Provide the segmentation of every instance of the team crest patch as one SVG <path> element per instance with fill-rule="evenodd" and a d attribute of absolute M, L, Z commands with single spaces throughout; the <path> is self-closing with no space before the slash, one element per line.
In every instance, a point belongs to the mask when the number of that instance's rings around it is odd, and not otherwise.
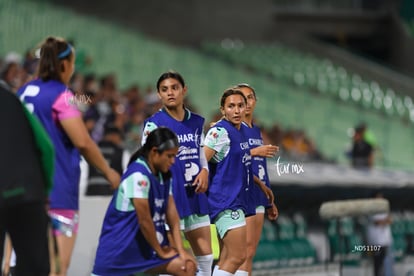
<path fill-rule="evenodd" d="M 238 220 L 240 217 L 239 211 L 232 211 L 231 216 L 232 219 L 234 220 Z"/>
<path fill-rule="evenodd" d="M 141 181 L 140 182 L 139 180 L 138 185 L 143 187 L 147 187 L 148 184 L 147 181 L 143 180 Z"/>

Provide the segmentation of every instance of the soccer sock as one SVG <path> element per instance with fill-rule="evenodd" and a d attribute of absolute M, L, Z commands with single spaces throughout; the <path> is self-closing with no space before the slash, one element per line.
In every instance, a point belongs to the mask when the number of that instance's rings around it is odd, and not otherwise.
<path fill-rule="evenodd" d="M 218 270 L 214 270 L 214 272 L 212 276 L 234 276 L 234 274 L 223 270 L 217 269 Z"/>
<path fill-rule="evenodd" d="M 214 274 L 219 268 L 219 266 L 217 265 L 215 265 L 213 271 L 212 275 L 214 275 Z"/>
<path fill-rule="evenodd" d="M 247 271 L 239 270 L 238 269 L 234 275 L 237 276 L 248 276 L 249 274 Z"/>
<path fill-rule="evenodd" d="M 198 270 L 196 274 L 196 276 L 211 276 L 211 271 L 213 260 L 213 256 L 211 253 L 210 255 L 198 256 L 196 256 L 196 257 L 198 264 Z"/>

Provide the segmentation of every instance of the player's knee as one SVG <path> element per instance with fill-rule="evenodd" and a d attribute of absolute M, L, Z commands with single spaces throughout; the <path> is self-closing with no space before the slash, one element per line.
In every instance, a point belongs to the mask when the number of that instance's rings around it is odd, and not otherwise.
<path fill-rule="evenodd" d="M 197 269 L 196 265 L 192 262 L 188 261 L 186 264 L 186 275 L 190 275 L 191 276 L 195 275 L 195 274 L 197 270 Z"/>
<path fill-rule="evenodd" d="M 231 256 L 229 256 L 229 261 L 236 267 L 238 267 L 244 263 L 246 259 L 247 255 L 245 251 L 241 252 L 235 252 L 235 254 Z"/>

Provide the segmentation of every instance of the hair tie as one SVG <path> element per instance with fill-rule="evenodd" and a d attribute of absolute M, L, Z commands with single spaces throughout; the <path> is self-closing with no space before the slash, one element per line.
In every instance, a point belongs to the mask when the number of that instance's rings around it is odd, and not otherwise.
<path fill-rule="evenodd" d="M 69 56 L 72 52 L 72 44 L 71 46 L 68 42 L 67 47 L 63 52 L 62 52 L 58 54 L 58 58 L 61 59 L 63 59 Z"/>
<path fill-rule="evenodd" d="M 169 139 L 162 143 L 157 147 L 158 151 L 162 151 L 174 148 L 179 146 L 178 140 L 175 138 L 171 139 Z"/>

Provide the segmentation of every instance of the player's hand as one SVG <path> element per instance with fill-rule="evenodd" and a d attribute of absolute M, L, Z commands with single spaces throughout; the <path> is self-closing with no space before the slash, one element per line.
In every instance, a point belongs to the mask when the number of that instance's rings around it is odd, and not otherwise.
<path fill-rule="evenodd" d="M 173 257 L 177 255 L 178 254 L 177 250 L 172 247 L 168 246 L 163 246 L 160 252 L 157 252 L 157 255 L 162 259 L 168 259 Z"/>
<path fill-rule="evenodd" d="M 117 189 L 120 183 L 120 176 L 118 172 L 111 168 L 110 168 L 106 174 L 105 173 L 105 178 L 110 182 L 111 186 L 113 189 Z"/>
<path fill-rule="evenodd" d="M 208 187 L 208 172 L 207 170 L 203 168 L 197 176 L 194 181 L 193 186 L 196 186 L 195 191 L 197 193 L 203 193 L 207 191 Z"/>
<path fill-rule="evenodd" d="M 266 209 L 267 215 L 269 220 L 276 220 L 279 214 L 277 207 L 273 202 L 271 207 Z"/>
<path fill-rule="evenodd" d="M 251 150 L 251 154 L 254 156 L 269 157 L 273 157 L 279 151 L 279 147 L 274 145 L 268 144 L 270 145 L 264 145 L 254 148 Z"/>

